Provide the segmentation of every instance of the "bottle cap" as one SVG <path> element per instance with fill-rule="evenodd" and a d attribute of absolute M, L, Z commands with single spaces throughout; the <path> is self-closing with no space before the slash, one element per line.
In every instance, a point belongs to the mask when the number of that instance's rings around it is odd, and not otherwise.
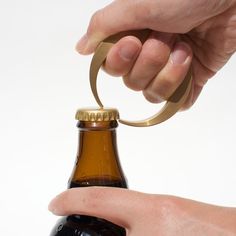
<path fill-rule="evenodd" d="M 81 108 L 83 109 L 79 109 L 76 114 L 76 120 L 83 121 L 94 121 L 92 122 L 101 121 L 109 121 L 118 120 L 119 118 L 119 113 L 117 109 L 113 108 Z"/>

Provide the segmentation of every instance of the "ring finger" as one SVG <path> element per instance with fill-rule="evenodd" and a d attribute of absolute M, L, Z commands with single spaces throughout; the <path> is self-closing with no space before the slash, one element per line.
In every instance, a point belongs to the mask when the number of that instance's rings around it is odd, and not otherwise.
<path fill-rule="evenodd" d="M 143 94 L 147 100 L 153 103 L 157 103 L 168 99 L 174 92 L 184 79 L 187 73 L 191 63 L 192 57 L 192 52 L 190 48 L 187 43 L 183 42 L 177 42 L 175 45 L 167 63 L 165 66 L 149 84 L 143 91 Z"/>

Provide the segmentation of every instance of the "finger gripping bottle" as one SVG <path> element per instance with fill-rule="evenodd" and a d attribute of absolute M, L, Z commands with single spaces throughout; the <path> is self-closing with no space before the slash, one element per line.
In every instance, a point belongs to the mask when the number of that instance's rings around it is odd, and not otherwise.
<path fill-rule="evenodd" d="M 127 188 L 127 183 L 120 164 L 118 155 L 116 139 L 116 129 L 118 125 L 117 119 L 119 115 L 117 110 L 109 108 L 110 109 L 81 109 L 77 111 L 76 118 L 78 120 L 79 138 L 78 150 L 75 165 L 68 183 L 68 188 L 86 187 L 93 186 L 101 186 L 110 187 Z M 60 219 L 51 232 L 50 236 L 125 236 L 126 234 L 125 229 L 112 223 L 100 218 L 82 215 L 70 215 Z"/>

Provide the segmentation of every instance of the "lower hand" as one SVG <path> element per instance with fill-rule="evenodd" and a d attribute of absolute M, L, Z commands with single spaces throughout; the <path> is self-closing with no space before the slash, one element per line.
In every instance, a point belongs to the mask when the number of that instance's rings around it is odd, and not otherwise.
<path fill-rule="evenodd" d="M 116 224 L 126 228 L 127 236 L 141 236 L 145 235 L 154 236 L 217 236 L 236 236 L 236 208 L 229 208 L 216 206 L 176 197 L 163 195 L 149 194 L 142 193 L 125 189 L 98 187 L 88 187 L 86 188 L 76 188 L 65 191 L 54 199 L 49 206 L 49 210 L 58 215 L 71 215 L 75 214 L 90 215 L 105 219 Z"/>

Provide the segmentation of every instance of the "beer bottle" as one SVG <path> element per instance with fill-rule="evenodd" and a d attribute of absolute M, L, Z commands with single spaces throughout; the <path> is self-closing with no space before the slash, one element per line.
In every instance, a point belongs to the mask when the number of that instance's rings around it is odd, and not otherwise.
<path fill-rule="evenodd" d="M 118 125 L 117 119 L 119 115 L 117 109 L 81 109 L 77 111 L 76 118 L 78 120 L 79 136 L 78 153 L 73 171 L 68 183 L 68 188 L 86 187 L 93 186 L 101 186 L 112 187 L 127 188 L 127 183 L 120 164 L 118 154 L 116 140 L 116 129 Z M 105 220 L 96 217 L 80 215 L 71 215 L 60 219 L 49 236 L 126 236 L 125 229 Z"/>

